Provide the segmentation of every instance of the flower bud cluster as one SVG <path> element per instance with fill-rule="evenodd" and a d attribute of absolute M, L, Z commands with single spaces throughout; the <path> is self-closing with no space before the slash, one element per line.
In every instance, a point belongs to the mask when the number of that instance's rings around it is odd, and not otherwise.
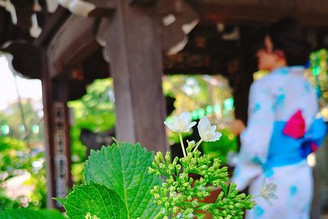
<path fill-rule="evenodd" d="M 195 144 L 189 144 L 187 150 L 187 156 L 180 158 L 175 157 L 171 163 L 170 151 L 164 156 L 160 151 L 156 155 L 152 167 L 149 168 L 149 173 L 153 173 L 165 177 L 165 181 L 159 186 L 155 186 L 151 191 L 157 204 L 163 207 L 159 213 L 157 218 L 169 218 L 171 214 L 175 218 L 180 218 L 184 219 L 195 218 L 204 218 L 204 212 L 212 214 L 214 218 L 234 218 L 238 219 L 243 217 L 244 209 L 250 209 L 254 203 L 250 200 L 251 196 L 247 196 L 244 194 L 239 194 L 235 184 L 228 185 L 229 180 L 227 167 L 222 167 L 219 159 L 210 160 L 207 155 L 203 155 L 197 150 L 191 150 Z M 209 203 L 203 202 L 205 198 L 211 195 L 211 191 L 218 187 L 222 190 L 214 203 Z"/>
<path fill-rule="evenodd" d="M 212 126 L 209 120 L 206 116 L 201 119 L 197 127 L 201 138 L 199 142 L 189 141 L 186 150 L 184 146 L 181 133 L 189 131 L 196 123 L 191 121 L 190 113 L 183 113 L 178 116 L 174 116 L 171 122 L 163 122 L 171 131 L 178 132 L 183 153 L 183 158 L 175 157 L 171 163 L 170 151 L 164 155 L 159 151 L 155 156 L 154 161 L 149 169 L 149 173 L 158 175 L 164 177 L 165 181 L 159 186 L 155 186 L 151 191 L 155 202 L 162 207 L 156 218 L 167 218 L 172 217 L 178 219 L 191 219 L 196 217 L 200 219 L 205 217 L 204 212 L 212 214 L 213 218 L 224 219 L 234 218 L 235 219 L 243 219 L 244 210 L 252 208 L 255 202 L 251 201 L 251 197 L 244 194 L 239 194 L 235 184 L 229 185 L 229 180 L 227 167 L 222 167 L 220 160 L 216 158 L 213 160 L 206 155 L 201 154 L 198 148 L 203 141 L 210 142 L 219 140 L 222 134 L 216 131 L 216 126 Z M 205 203 L 204 199 L 209 196 L 214 189 L 222 189 L 214 203 Z"/>

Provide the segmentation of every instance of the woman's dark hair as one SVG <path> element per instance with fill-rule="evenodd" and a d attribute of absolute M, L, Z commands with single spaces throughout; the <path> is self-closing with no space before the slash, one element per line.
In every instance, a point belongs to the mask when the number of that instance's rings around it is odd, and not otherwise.
<path fill-rule="evenodd" d="M 308 41 L 305 33 L 301 26 L 296 19 L 287 17 L 289 18 L 284 18 L 271 25 L 267 28 L 266 33 L 270 38 L 273 44 L 274 50 L 279 50 L 279 49 L 283 51 L 286 59 L 287 65 L 291 66 L 298 65 L 305 65 L 308 59 L 310 52 L 310 45 Z"/>

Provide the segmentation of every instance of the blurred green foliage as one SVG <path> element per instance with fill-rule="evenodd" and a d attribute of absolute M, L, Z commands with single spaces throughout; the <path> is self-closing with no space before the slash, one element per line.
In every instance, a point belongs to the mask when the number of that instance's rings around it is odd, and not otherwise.
<path fill-rule="evenodd" d="M 52 209 L 46 209 L 35 211 L 36 210 L 26 209 L 6 209 L 8 210 L 0 211 L 0 218 L 3 219 L 65 219 L 65 218 L 58 210 Z"/>
<path fill-rule="evenodd" d="M 114 93 L 113 86 L 113 80 L 111 78 L 95 80 L 87 89 L 87 93 L 79 100 L 70 101 L 68 105 L 74 114 L 74 122 L 71 128 L 71 143 L 72 165 L 72 173 L 74 184 L 80 184 L 84 182 L 81 172 L 83 172 L 83 163 L 86 158 L 86 147 L 80 142 L 80 134 L 82 129 L 87 129 L 94 132 L 102 132 L 114 128 L 116 122 Z M 172 114 L 180 113 L 186 111 L 190 112 L 211 105 L 221 106 L 219 118 L 230 117 L 233 113 L 232 109 L 225 115 L 224 106 L 224 101 L 228 99 L 232 96 L 227 80 L 220 76 L 211 77 L 202 75 L 195 75 L 191 76 L 185 75 L 175 75 L 171 76 L 164 76 L 163 81 L 163 89 L 165 95 L 177 98 L 174 103 L 175 110 Z M 206 153 L 210 153 L 213 157 L 218 155 L 224 164 L 228 151 L 235 150 L 236 146 L 235 138 L 231 138 L 231 133 L 225 129 L 223 135 L 227 134 L 230 137 L 224 136 L 218 145 L 213 145 L 209 144 L 204 146 Z M 178 137 L 168 130 L 169 145 L 179 142 Z M 184 138 L 189 136 L 193 133 L 184 133 Z M 222 121 L 218 120 L 214 123 L 218 124 Z M 216 118 L 212 118 L 214 121 Z"/>
<path fill-rule="evenodd" d="M 22 141 L 9 137 L 0 137 L 0 209 L 26 207 L 37 209 L 46 207 L 46 190 L 45 167 L 44 153 L 37 148 L 32 148 Z M 6 191 L 6 185 L 10 186 L 10 184 L 17 176 L 28 175 L 28 179 L 24 183 L 25 186 L 32 186 L 32 190 L 30 194 L 26 193 L 18 196 L 19 197 L 10 197 Z"/>
<path fill-rule="evenodd" d="M 176 109 L 173 115 L 185 112 L 191 112 L 193 119 L 196 120 L 205 115 L 208 116 L 212 123 L 218 126 L 217 130 L 223 134 L 219 142 L 203 142 L 201 145 L 201 150 L 212 158 L 219 158 L 223 164 L 227 163 L 227 156 L 230 151 L 237 151 L 237 140 L 235 135 L 231 131 L 226 123 L 230 120 L 234 118 L 234 113 L 232 93 L 227 80 L 221 76 L 193 75 L 194 76 L 182 75 L 175 75 L 171 76 L 165 76 L 163 82 L 164 93 L 176 97 L 175 106 Z M 179 142 L 179 138 L 177 134 L 168 130 L 168 139 L 170 146 Z M 196 140 L 193 132 L 192 131 L 188 133 L 183 133 L 183 139 L 189 139 L 192 135 L 195 141 Z"/>
<path fill-rule="evenodd" d="M 223 134 L 222 135 L 219 141 L 213 142 L 203 142 L 202 145 L 202 149 L 205 154 L 209 155 L 211 159 L 218 158 L 220 159 L 221 163 L 226 164 L 227 162 L 227 156 L 230 151 L 237 151 L 237 140 L 236 136 L 232 133 L 230 129 L 223 129 L 219 131 Z"/>
<path fill-rule="evenodd" d="M 9 105 L 5 111 L 0 112 L 0 125 L 8 127 L 7 132 L 0 132 L 0 209 L 25 207 L 37 209 L 46 207 L 46 177 L 44 147 L 43 148 L 44 140 L 43 115 L 29 99 L 27 99 L 21 102 L 17 102 Z M 23 176 L 27 176 L 25 181 L 23 182 L 23 186 L 33 189 L 16 195 L 9 195 L 6 189 L 6 185 L 10 186 L 13 182 L 17 181 L 19 176 Z"/>
<path fill-rule="evenodd" d="M 84 146 L 80 140 L 80 134 L 82 129 L 84 128 L 94 132 L 100 132 L 105 131 L 114 127 L 116 121 L 114 101 L 113 83 L 111 78 L 106 79 L 102 79 L 96 80 L 87 88 L 87 92 L 81 99 L 72 101 L 68 103 L 69 108 L 74 112 L 74 124 L 72 125 L 70 130 L 71 140 L 72 168 L 72 172 L 73 180 L 75 184 L 80 184 L 84 181 L 82 173 L 83 171 L 83 163 L 86 158 L 86 146 Z"/>

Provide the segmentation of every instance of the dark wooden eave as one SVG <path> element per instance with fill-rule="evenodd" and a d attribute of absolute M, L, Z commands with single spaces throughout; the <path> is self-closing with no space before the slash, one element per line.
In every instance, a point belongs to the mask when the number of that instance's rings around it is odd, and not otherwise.
<path fill-rule="evenodd" d="M 201 20 L 205 22 L 216 23 L 229 23 L 252 24 L 259 24 L 270 23 L 284 16 L 292 16 L 298 18 L 303 25 L 314 27 L 328 27 L 328 1 L 322 0 L 245 0 L 189 0 L 200 15 Z"/>
<path fill-rule="evenodd" d="M 42 69 L 41 64 L 40 58 L 41 60 L 41 52 L 40 48 L 37 47 L 32 44 L 25 41 L 13 41 L 15 42 L 10 42 L 5 45 L 0 49 L 4 52 L 6 52 L 12 54 L 13 58 L 11 63 L 13 67 L 21 76 L 26 77 L 33 79 L 41 79 L 41 73 Z"/>
<path fill-rule="evenodd" d="M 41 48 L 50 47 L 49 59 L 51 64 L 55 65 L 56 73 L 49 72 L 52 79 L 62 74 L 66 74 L 70 78 L 69 74 L 73 71 L 84 67 L 78 65 L 87 59 L 93 59 L 94 54 L 101 52 L 101 46 L 97 43 L 95 38 L 99 27 L 95 18 L 85 18 L 74 16 L 65 8 L 59 6 L 55 12 L 46 19 L 46 23 L 40 36 L 33 41 L 27 40 L 25 46 L 22 41 L 16 42 L 10 47 L 2 49 L 14 54 L 13 67 L 24 76 L 32 78 L 40 78 L 40 64 L 38 63 L 40 51 L 36 51 Z M 283 16 L 295 16 L 301 21 L 303 25 L 313 28 L 321 29 L 328 26 L 328 3 L 324 0 L 277 0 L 273 2 L 272 0 L 207 0 L 187 0 L 197 12 L 200 18 L 200 26 L 214 26 L 219 23 L 235 25 L 257 26 L 272 22 Z M 200 73 L 212 74 L 222 70 L 222 66 L 213 70 L 213 68 L 205 65 L 193 66 L 188 66 L 185 68 L 169 68 L 164 61 L 164 74 Z M 208 61 L 208 51 L 204 50 L 194 50 L 187 45 L 183 53 L 192 55 L 205 63 Z M 100 75 L 93 75 L 89 67 L 84 76 L 87 80 L 83 84 L 89 83 L 97 77 L 102 77 L 109 74 L 108 70 Z M 108 69 L 108 64 L 102 60 L 101 65 L 93 69 L 95 73 L 104 69 Z M 213 55 L 221 60 L 229 54 L 222 53 Z M 139 2 L 146 4 L 155 2 L 153 1 L 133 1 L 132 7 Z M 231 42 L 220 42 L 220 51 Z M 105 10 L 97 10 L 94 15 L 101 15 Z M 232 47 L 229 46 L 225 51 L 233 51 Z M 113 9 L 108 11 L 113 14 Z M 31 56 L 31 51 L 36 55 Z M 81 95 L 72 95 L 76 97 Z M 113 8 L 113 4 L 109 6 Z"/>
<path fill-rule="evenodd" d="M 271 0 L 218 0 L 187 0 L 193 7 L 199 15 L 202 25 L 210 24 L 215 25 L 219 23 L 225 23 L 239 25 L 259 25 L 272 22 L 283 16 L 296 16 L 304 25 L 315 28 L 326 27 L 328 26 L 328 2 L 324 0 L 275 0 L 274 2 Z M 55 64 L 60 70 L 65 70 L 65 66 L 72 67 L 85 58 L 98 48 L 97 44 L 92 38 L 90 31 L 79 32 L 80 36 L 70 29 L 75 28 L 69 22 L 75 25 L 79 25 L 76 21 L 72 22 L 70 18 L 67 24 L 67 19 L 72 16 L 68 10 L 60 6 L 53 14 L 47 18 L 41 34 L 32 44 L 36 47 L 46 46 L 59 33 L 70 32 L 77 37 L 71 42 L 76 45 L 81 44 L 77 49 L 75 54 L 68 54 L 69 58 L 62 61 L 56 59 Z M 87 19 L 81 19 L 81 29 L 91 29 L 95 35 L 98 27 L 92 25 Z M 27 72 L 21 72 L 24 76 L 39 78 L 38 74 L 31 75 Z M 140 1 L 146 3 L 155 1 Z M 83 40 L 78 40 L 78 38 L 83 39 L 88 39 L 87 41 Z M 84 21 L 89 24 L 83 26 Z M 24 69 L 24 67 L 18 67 L 17 69 Z M 178 73 L 179 69 L 175 71 L 170 71 Z M 199 72 L 195 68 L 193 72 Z M 58 51 L 62 48 L 55 48 Z M 135 3 L 139 1 L 131 1 Z M 19 51 L 24 53 L 24 50 Z M 80 55 L 86 53 L 82 56 Z"/>

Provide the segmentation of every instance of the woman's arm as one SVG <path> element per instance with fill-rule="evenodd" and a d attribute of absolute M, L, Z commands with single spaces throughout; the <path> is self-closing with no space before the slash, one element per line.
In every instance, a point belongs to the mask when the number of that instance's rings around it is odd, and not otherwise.
<path fill-rule="evenodd" d="M 249 184 L 252 179 L 262 173 L 262 164 L 266 163 L 266 158 L 268 153 L 269 145 L 272 133 L 274 120 L 274 97 L 271 92 L 269 80 L 261 79 L 263 80 L 256 81 L 251 87 L 249 98 L 249 104 L 248 113 L 249 117 L 247 126 L 241 134 L 240 136 L 241 142 L 241 149 L 239 153 L 238 162 L 236 166 L 232 181 L 237 183 L 238 189 L 245 189 Z"/>

